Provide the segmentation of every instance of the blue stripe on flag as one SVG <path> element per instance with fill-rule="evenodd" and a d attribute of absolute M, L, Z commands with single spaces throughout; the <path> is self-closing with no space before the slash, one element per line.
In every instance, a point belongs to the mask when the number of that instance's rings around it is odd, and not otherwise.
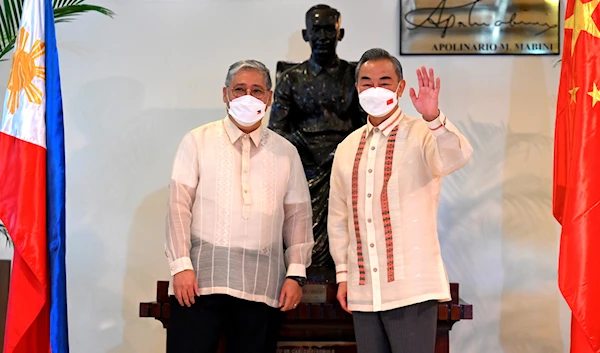
<path fill-rule="evenodd" d="M 52 0 L 45 0 L 45 38 L 46 104 L 46 135 L 47 157 L 47 234 L 50 275 L 50 343 L 52 353 L 69 353 L 68 334 L 66 282 L 65 249 L 66 236 L 65 227 L 65 156 L 63 114 L 59 68 L 56 41 Z"/>

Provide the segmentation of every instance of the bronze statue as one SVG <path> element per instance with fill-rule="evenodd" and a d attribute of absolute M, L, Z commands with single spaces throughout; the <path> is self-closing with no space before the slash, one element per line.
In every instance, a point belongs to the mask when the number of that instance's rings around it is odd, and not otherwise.
<path fill-rule="evenodd" d="M 330 173 L 335 150 L 338 144 L 349 134 L 366 123 L 366 115 L 360 108 L 355 83 L 355 74 L 356 64 L 339 59 L 336 53 L 337 44 L 344 36 L 344 31 L 341 27 L 341 15 L 337 10 L 326 5 L 315 5 L 306 12 L 306 28 L 302 32 L 304 40 L 310 43 L 312 51 L 310 59 L 296 65 L 283 62 L 278 63 L 278 77 L 270 117 L 269 127 L 296 146 L 301 158 L 309 184 L 312 199 L 313 215 L 313 227 L 315 240 L 312 267 L 333 269 L 333 262 L 329 253 L 327 230 L 327 217 Z"/>

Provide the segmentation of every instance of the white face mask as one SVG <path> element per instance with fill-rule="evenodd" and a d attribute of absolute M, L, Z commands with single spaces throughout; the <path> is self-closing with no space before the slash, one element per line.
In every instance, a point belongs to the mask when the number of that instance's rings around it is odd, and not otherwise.
<path fill-rule="evenodd" d="M 390 113 L 398 104 L 396 93 L 399 86 L 398 84 L 396 92 L 384 88 L 378 87 L 373 87 L 363 91 L 359 95 L 359 101 L 362 108 L 372 117 L 382 117 Z"/>
<path fill-rule="evenodd" d="M 264 117 L 266 110 L 266 104 L 262 101 L 250 95 L 245 95 L 229 101 L 229 108 L 228 112 L 241 126 L 249 127 L 254 125 Z"/>

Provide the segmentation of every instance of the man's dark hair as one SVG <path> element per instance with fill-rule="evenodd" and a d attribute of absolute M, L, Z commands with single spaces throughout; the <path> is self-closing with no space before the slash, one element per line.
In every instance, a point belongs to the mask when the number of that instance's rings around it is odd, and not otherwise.
<path fill-rule="evenodd" d="M 336 22 L 339 22 L 341 16 L 340 12 L 336 9 L 324 4 L 319 4 L 310 8 L 306 13 L 305 20 L 308 25 L 308 22 L 313 12 L 321 10 L 328 10 L 334 13 L 334 14 L 336 18 Z"/>
<path fill-rule="evenodd" d="M 368 50 L 362 55 L 358 64 L 357 65 L 355 73 L 355 78 L 358 82 L 359 71 L 362 65 L 369 61 L 388 60 L 392 62 L 395 68 L 396 73 L 400 81 L 403 77 L 402 66 L 398 59 L 385 50 L 380 48 L 374 48 Z"/>

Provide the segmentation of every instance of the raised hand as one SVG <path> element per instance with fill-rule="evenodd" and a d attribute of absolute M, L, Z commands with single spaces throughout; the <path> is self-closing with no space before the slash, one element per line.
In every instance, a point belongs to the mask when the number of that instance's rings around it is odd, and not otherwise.
<path fill-rule="evenodd" d="M 429 76 L 427 73 L 427 69 L 423 66 L 415 72 L 417 73 L 419 88 L 418 97 L 415 92 L 414 88 L 410 88 L 410 97 L 416 110 L 422 115 L 425 120 L 431 121 L 439 116 L 438 100 L 440 88 L 440 78 L 435 78 L 433 69 L 429 68 Z"/>

